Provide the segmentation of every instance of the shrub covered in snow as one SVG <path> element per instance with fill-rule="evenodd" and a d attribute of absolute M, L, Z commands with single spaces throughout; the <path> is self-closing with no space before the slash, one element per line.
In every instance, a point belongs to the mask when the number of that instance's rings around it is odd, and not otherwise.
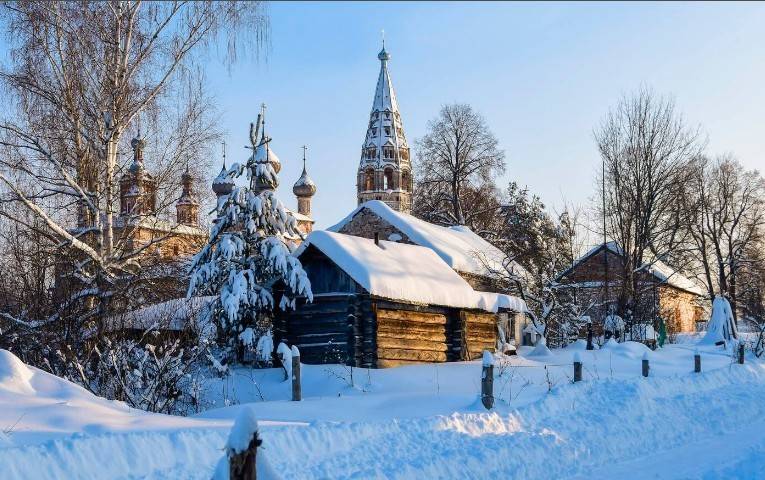
<path fill-rule="evenodd" d="M 727 299 L 721 296 L 716 296 L 713 302 L 711 317 L 707 325 L 707 333 L 700 343 L 709 344 L 713 344 L 720 341 L 728 342 L 732 339 L 738 337 L 735 321 L 730 304 Z"/>

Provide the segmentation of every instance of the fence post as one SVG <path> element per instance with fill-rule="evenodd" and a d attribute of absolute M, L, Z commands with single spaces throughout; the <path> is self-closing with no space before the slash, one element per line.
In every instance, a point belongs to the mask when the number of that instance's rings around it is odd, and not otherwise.
<path fill-rule="evenodd" d="M 697 348 L 694 353 L 694 372 L 696 373 L 700 373 L 701 371 L 701 357 L 699 352 Z"/>
<path fill-rule="evenodd" d="M 740 364 L 744 364 L 745 347 L 743 341 L 740 341 L 738 345 L 738 363 Z"/>
<path fill-rule="evenodd" d="M 481 399 L 482 403 L 486 409 L 491 409 L 494 403 L 493 388 L 493 378 L 494 358 L 492 353 L 485 349 L 483 353 L 481 386 Z"/>
<path fill-rule="evenodd" d="M 302 397 L 301 382 L 301 370 L 300 353 L 297 347 L 293 345 L 291 348 L 292 358 L 292 401 L 301 401 Z"/>
<path fill-rule="evenodd" d="M 587 326 L 587 344 L 586 349 L 589 350 L 594 350 L 593 339 L 593 334 L 592 323 L 588 323 Z"/>
<path fill-rule="evenodd" d="M 226 450 L 229 462 L 229 480 L 256 480 L 257 475 L 256 468 L 256 461 L 257 449 L 262 443 L 258 433 L 258 428 L 257 421 L 251 407 L 245 407 L 236 420 L 228 439 Z"/>
<path fill-rule="evenodd" d="M 573 362 L 574 370 L 574 382 L 578 382 L 582 380 L 582 362 L 580 357 L 579 352 L 576 352 L 574 356 Z"/>
<path fill-rule="evenodd" d="M 648 357 L 647 352 L 643 354 L 642 361 L 642 376 L 644 377 L 648 377 L 650 368 L 649 365 L 649 361 Z"/>

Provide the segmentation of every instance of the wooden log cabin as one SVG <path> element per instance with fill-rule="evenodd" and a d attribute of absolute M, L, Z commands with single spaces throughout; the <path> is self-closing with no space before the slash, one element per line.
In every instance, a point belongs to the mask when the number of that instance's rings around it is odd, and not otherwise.
<path fill-rule="evenodd" d="M 480 358 L 483 350 L 496 350 L 498 316 L 518 318 L 527 309 L 521 300 L 507 295 L 476 291 L 431 249 L 415 245 L 376 240 L 324 231 L 311 233 L 296 252 L 311 282 L 313 299 L 298 298 L 295 310 L 277 312 L 274 321 L 275 341 L 298 346 L 303 362 L 311 364 L 340 363 L 361 367 L 388 367 L 413 363 L 457 361 Z"/>

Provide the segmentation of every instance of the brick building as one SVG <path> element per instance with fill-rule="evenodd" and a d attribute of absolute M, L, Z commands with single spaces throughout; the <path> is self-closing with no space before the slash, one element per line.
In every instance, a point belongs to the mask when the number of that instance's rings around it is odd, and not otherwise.
<path fill-rule="evenodd" d="M 668 333 L 693 332 L 704 316 L 703 304 L 705 295 L 704 290 L 691 280 L 659 260 L 655 260 L 644 264 L 638 272 L 638 296 L 643 312 L 650 312 L 653 318 L 660 317 L 666 321 Z M 596 325 L 602 325 L 609 310 L 617 305 L 623 276 L 624 257 L 621 249 L 613 242 L 596 246 L 576 261 L 573 266 L 560 274 L 556 280 L 556 288 L 571 289 L 580 304 L 594 304 L 593 308 L 588 312 Z"/>

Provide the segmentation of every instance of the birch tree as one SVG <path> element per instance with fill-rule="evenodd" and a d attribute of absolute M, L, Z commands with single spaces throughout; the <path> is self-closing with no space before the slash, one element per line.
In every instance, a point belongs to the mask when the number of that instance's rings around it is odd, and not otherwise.
<path fill-rule="evenodd" d="M 238 45 L 258 45 L 267 33 L 267 20 L 260 4 L 236 2 L 153 2 L 112 0 L 103 2 L 5 2 L 2 7 L 2 22 L 11 43 L 11 64 L 0 71 L 0 82 L 15 100 L 0 121 L 0 184 L 3 201 L 22 205 L 69 254 L 75 276 L 84 288 L 72 294 L 79 299 L 88 298 L 97 305 L 108 302 L 115 278 L 129 273 L 148 246 L 135 249 L 115 237 L 115 211 L 118 194 L 117 182 L 130 138 L 139 128 L 139 119 L 182 133 L 187 135 L 172 137 L 156 150 L 169 152 L 174 162 L 194 160 L 214 138 L 209 111 L 211 106 L 195 66 L 212 47 L 222 46 L 224 60 L 234 61 Z M 180 105 L 174 119 L 168 105 Z"/>

